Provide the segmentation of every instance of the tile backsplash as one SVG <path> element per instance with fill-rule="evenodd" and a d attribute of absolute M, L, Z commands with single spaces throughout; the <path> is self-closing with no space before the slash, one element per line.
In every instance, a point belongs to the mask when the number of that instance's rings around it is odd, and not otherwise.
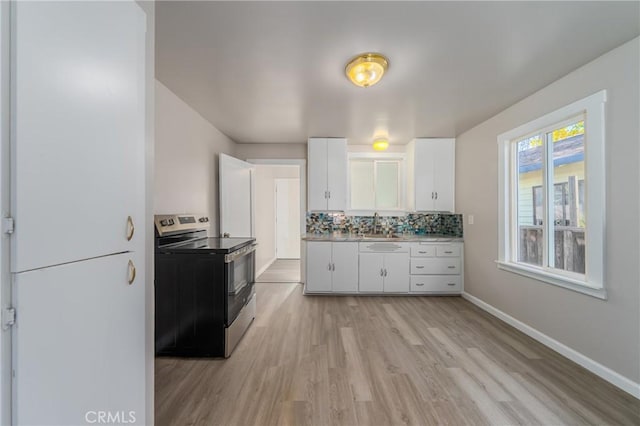
<path fill-rule="evenodd" d="M 463 222 L 461 214 L 432 213 L 411 213 L 404 216 L 380 216 L 378 224 L 378 232 L 409 233 L 419 235 L 440 234 L 455 237 L 463 237 Z M 307 213 L 306 220 L 306 233 L 327 233 L 337 231 L 345 233 L 373 233 L 374 216 L 348 216 L 342 213 Z"/>

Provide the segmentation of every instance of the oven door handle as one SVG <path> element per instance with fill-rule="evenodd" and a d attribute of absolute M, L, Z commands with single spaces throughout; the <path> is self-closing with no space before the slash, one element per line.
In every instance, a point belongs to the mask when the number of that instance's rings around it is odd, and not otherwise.
<path fill-rule="evenodd" d="M 252 244 L 244 247 L 231 253 L 225 255 L 225 263 L 230 263 L 241 257 L 246 255 L 255 251 L 258 244 L 256 243 L 252 243 Z"/>

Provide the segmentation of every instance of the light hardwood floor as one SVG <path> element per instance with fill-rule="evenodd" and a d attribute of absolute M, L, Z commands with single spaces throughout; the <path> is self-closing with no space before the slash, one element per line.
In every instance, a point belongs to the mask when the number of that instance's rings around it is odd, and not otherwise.
<path fill-rule="evenodd" d="M 300 284 L 257 284 L 258 312 L 254 323 L 229 359 L 182 359 L 160 358 L 156 360 L 156 425 L 428 425 L 504 425 L 509 424 L 640 425 L 640 402 L 459 297 L 359 297 L 303 296 Z"/>
<path fill-rule="evenodd" d="M 287 283 L 289 282 L 300 283 L 300 259 L 276 259 L 256 280 L 256 282 L 269 283 Z"/>

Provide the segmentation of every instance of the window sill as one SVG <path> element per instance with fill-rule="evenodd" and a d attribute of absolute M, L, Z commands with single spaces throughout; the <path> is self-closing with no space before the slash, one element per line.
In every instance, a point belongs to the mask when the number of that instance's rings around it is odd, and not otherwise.
<path fill-rule="evenodd" d="M 598 288 L 590 287 L 582 281 L 547 272 L 536 268 L 532 268 L 521 265 L 503 261 L 495 261 L 499 269 L 514 273 L 547 283 L 597 298 L 607 301 L 607 294 L 605 288 Z"/>

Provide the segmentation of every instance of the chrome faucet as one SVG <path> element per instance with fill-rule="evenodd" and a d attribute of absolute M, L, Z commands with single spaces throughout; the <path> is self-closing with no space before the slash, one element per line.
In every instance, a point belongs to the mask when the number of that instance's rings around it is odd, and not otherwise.
<path fill-rule="evenodd" d="M 373 234 L 378 234 L 377 229 L 379 225 L 379 216 L 377 212 L 374 213 L 373 228 Z"/>

